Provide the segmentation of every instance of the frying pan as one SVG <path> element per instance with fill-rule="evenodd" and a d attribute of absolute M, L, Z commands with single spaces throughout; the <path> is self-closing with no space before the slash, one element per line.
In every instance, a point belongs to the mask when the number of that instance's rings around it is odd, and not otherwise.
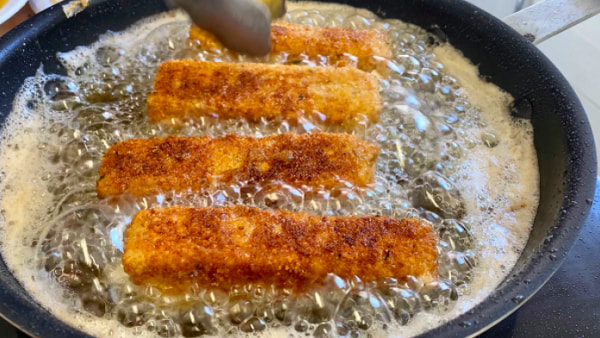
<path fill-rule="evenodd" d="M 343 3 L 372 10 L 384 17 L 397 18 L 420 26 L 448 41 L 479 67 L 482 75 L 515 97 L 513 113 L 516 117 L 530 119 L 534 128 L 534 141 L 540 169 L 540 203 L 528 243 L 516 265 L 499 287 L 484 301 L 466 314 L 426 333 L 422 336 L 459 337 L 473 335 L 483 331 L 513 312 L 548 280 L 560 265 L 574 242 L 588 214 L 594 194 L 597 171 L 593 136 L 584 111 L 574 92 L 565 79 L 546 57 L 526 39 L 501 21 L 473 6 L 460 0 L 333 0 Z M 109 30 L 118 31 L 126 28 L 137 20 L 167 10 L 162 0 L 98 0 L 78 15 L 67 19 L 60 6 L 55 6 L 35 16 L 8 34 L 0 40 L 0 125 L 10 111 L 14 96 L 26 77 L 32 76 L 42 63 L 46 73 L 65 73 L 55 56 L 57 52 L 68 51 L 79 45 L 86 45 L 96 41 L 99 35 Z M 59 337 L 87 335 L 61 322 L 37 304 L 18 283 L 6 267 L 4 261 L 0 260 L 0 313 L 4 318 L 31 335 Z"/>

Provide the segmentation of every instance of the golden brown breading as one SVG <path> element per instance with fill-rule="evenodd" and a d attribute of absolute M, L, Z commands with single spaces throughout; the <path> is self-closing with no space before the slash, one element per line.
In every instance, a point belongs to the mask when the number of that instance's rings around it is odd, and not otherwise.
<path fill-rule="evenodd" d="M 298 290 L 302 290 L 322 281 L 330 272 L 344 278 L 358 276 L 364 281 L 378 281 L 386 277 L 403 278 L 410 276 L 429 278 L 435 276 L 437 265 L 436 235 L 430 224 L 413 219 L 398 220 L 386 217 L 355 216 L 339 217 L 325 217 L 286 211 L 269 211 L 243 206 L 233 206 L 220 208 L 188 208 L 176 207 L 140 211 L 134 218 L 126 234 L 123 264 L 125 271 L 136 284 L 148 283 L 168 293 L 178 293 L 184 291 L 194 282 L 201 286 L 219 287 L 226 290 L 234 285 L 257 282 Z"/>
<path fill-rule="evenodd" d="M 377 56 L 390 59 L 392 55 L 387 36 L 381 32 L 374 30 L 367 30 L 346 28 L 320 27 L 307 26 L 281 22 L 272 24 L 271 29 L 272 50 L 270 54 L 285 53 L 292 57 L 304 55 L 312 59 L 318 56 L 330 57 L 330 62 L 339 62 L 339 66 L 352 65 L 351 58 L 358 59 L 358 68 L 370 70 L 366 58 Z M 190 39 L 201 48 L 209 50 L 223 50 L 223 46 L 213 34 L 209 32 L 192 25 L 190 29 Z"/>
<path fill-rule="evenodd" d="M 214 184 L 229 184 L 239 182 L 253 182 L 281 181 L 298 186 L 305 185 L 313 187 L 321 186 L 328 189 L 342 185 L 341 179 L 357 186 L 365 186 L 373 181 L 374 173 L 374 165 L 379 152 L 379 146 L 347 134 L 332 134 L 322 133 L 300 135 L 288 134 L 259 138 L 231 135 L 221 138 L 213 139 L 209 137 L 180 137 L 172 136 L 164 138 L 128 140 L 117 144 L 108 149 L 103 158 L 96 187 L 99 198 L 120 195 L 126 192 L 136 196 L 144 196 L 164 192 L 200 191 L 210 187 Z"/>
<path fill-rule="evenodd" d="M 345 67 L 341 68 L 231 63 L 221 63 L 185 60 L 163 62 L 155 78 L 154 91 L 148 98 L 148 113 L 152 121 L 156 122 L 174 119 L 217 115 L 221 118 L 245 118 L 251 121 L 258 121 L 262 118 L 270 119 L 281 118 L 295 123 L 300 116 L 330 124 L 352 127 L 361 119 L 372 121 L 378 120 L 382 104 L 378 88 L 378 81 L 375 76 L 353 68 Z"/>

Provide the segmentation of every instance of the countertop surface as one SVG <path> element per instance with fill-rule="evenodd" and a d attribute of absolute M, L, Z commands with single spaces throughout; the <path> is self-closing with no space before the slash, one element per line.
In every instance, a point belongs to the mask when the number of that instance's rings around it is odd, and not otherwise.
<path fill-rule="evenodd" d="M 590 215 L 577 240 L 561 267 L 548 283 L 518 310 L 510 316 L 481 336 L 486 338 L 515 337 L 600 337 L 600 184 L 596 183 L 596 195 Z"/>

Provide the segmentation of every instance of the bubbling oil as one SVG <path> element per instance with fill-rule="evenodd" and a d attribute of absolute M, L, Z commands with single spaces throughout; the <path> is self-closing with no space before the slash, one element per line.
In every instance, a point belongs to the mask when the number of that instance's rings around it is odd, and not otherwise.
<path fill-rule="evenodd" d="M 343 6 L 293 2 L 284 20 L 306 25 L 377 29 L 389 35 L 394 58 L 376 62 L 384 104 L 379 124 L 361 124 L 351 133 L 381 145 L 374 183 L 363 189 L 343 181 L 340 188 L 329 190 L 287 185 L 281 182 L 253 185 L 244 182 L 192 194 L 168 192 L 151 198 L 138 199 L 126 195 L 112 203 L 97 200 L 95 185 L 102 156 L 111 145 L 128 139 L 180 135 L 221 137 L 231 133 L 260 137 L 285 133 L 343 132 L 322 122 L 301 118 L 296 125 L 283 121 L 222 120 L 210 116 L 176 125 L 151 125 L 144 107 L 158 66 L 168 59 L 185 58 L 222 62 L 257 62 L 327 66 L 331 60 L 281 54 L 263 58 L 249 58 L 220 50 L 202 51 L 188 42 L 188 17 L 175 11 L 143 21 L 123 33 L 106 33 L 97 44 L 58 55 L 69 74 L 63 77 L 42 72 L 26 81 L 3 131 L 1 198 L 4 237 L 3 256 L 20 281 L 42 304 L 68 323 L 97 336 L 159 335 L 164 337 L 257 334 L 302 337 L 412 335 L 441 324 L 477 304 L 504 278 L 526 242 L 537 204 L 537 166 L 528 122 L 511 120 L 508 111 L 509 95 L 478 79 L 476 69 L 457 53 L 420 28 L 394 20 L 381 20 L 370 12 Z M 241 285 L 225 290 L 193 286 L 182 296 L 163 295 L 156 287 L 132 285 L 122 268 L 123 234 L 138 210 L 174 205 L 213 206 L 241 204 L 267 209 L 285 209 L 323 215 L 381 215 L 393 217 L 418 217 L 431 223 L 440 237 L 438 279 L 424 281 L 414 277 L 365 283 L 357 277 L 346 280 L 332 274 L 317 288 L 299 296 L 266 284 Z M 485 89 L 485 98 L 472 92 Z M 511 159 L 511 152 L 521 154 Z"/>

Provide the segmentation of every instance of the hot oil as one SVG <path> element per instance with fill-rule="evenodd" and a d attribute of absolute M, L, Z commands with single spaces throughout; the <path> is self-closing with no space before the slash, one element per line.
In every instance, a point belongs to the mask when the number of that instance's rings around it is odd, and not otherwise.
<path fill-rule="evenodd" d="M 158 66 L 165 60 L 184 57 L 210 61 L 290 63 L 314 66 L 327 66 L 331 60 L 280 55 L 252 60 L 223 51 L 199 51 L 188 40 L 189 21 L 179 13 L 169 13 L 145 21 L 121 34 L 108 33 L 96 44 L 59 55 L 70 75 L 62 77 L 40 73 L 27 81 L 17 98 L 2 139 L 2 201 L 5 259 L 23 285 L 44 305 L 65 321 L 97 336 L 157 335 L 186 336 L 261 333 L 266 335 L 321 336 L 413 335 L 443 323 L 477 304 L 495 288 L 514 264 L 527 239 L 537 204 L 537 167 L 529 122 L 512 120 L 508 112 L 509 96 L 478 78 L 476 68 L 455 51 L 419 28 L 394 20 L 379 20 L 371 13 L 346 7 L 308 3 L 291 5 L 285 20 L 307 25 L 379 29 L 390 36 L 395 58 L 377 62 L 384 103 L 380 122 L 374 125 L 360 124 L 352 133 L 381 145 L 375 183 L 365 189 L 349 185 L 330 191 L 272 183 L 252 186 L 242 183 L 195 194 L 170 194 L 138 200 L 126 195 L 115 204 L 96 200 L 95 184 L 102 155 L 114 143 L 128 139 L 164 136 L 172 134 L 219 137 L 231 133 L 261 137 L 287 132 L 304 133 L 343 131 L 313 120 L 302 119 L 296 125 L 281 121 L 262 121 L 252 124 L 242 120 L 221 121 L 213 116 L 172 126 L 149 124 L 144 107 Z M 440 236 L 439 279 L 430 281 L 414 278 L 366 283 L 357 278 L 345 280 L 331 274 L 323 286 L 299 296 L 264 285 L 241 285 L 226 291 L 194 287 L 182 297 L 162 295 L 158 289 L 131 284 L 121 265 L 124 232 L 137 210 L 170 205 L 216 206 L 241 203 L 268 209 L 282 208 L 322 215 L 382 215 L 394 217 L 417 217 L 431 222 Z"/>

